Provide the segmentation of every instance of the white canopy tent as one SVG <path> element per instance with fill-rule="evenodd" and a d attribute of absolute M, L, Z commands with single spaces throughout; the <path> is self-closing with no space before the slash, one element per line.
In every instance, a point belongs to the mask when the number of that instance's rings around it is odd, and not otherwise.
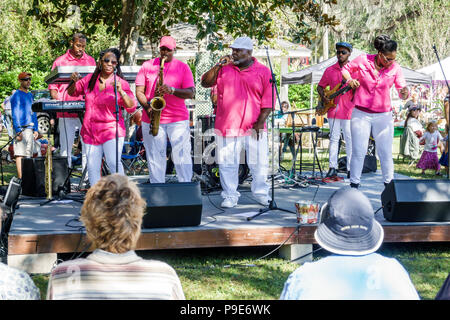
<path fill-rule="evenodd" d="M 447 81 L 450 74 L 450 56 L 440 61 L 441 62 L 442 68 L 441 67 L 438 62 L 435 63 L 417 70 L 419 72 L 427 74 L 431 76 L 433 81 L 434 80 L 445 80 L 444 77 L 444 73 L 443 75 L 442 70 L 443 68 L 446 78 L 447 76 Z"/>

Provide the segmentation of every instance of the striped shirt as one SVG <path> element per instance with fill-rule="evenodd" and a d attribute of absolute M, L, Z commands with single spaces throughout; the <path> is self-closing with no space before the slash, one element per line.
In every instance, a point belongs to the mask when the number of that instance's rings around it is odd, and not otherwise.
<path fill-rule="evenodd" d="M 185 299 L 179 279 L 174 269 L 164 262 L 153 260 L 144 260 L 133 251 L 129 251 L 123 254 L 114 254 L 98 249 L 85 259 L 78 259 L 64 262 L 55 267 L 52 271 L 48 286 L 47 295 L 47 300 L 74 300 L 105 299 L 136 300 L 140 299 L 159 300 L 181 300 Z"/>

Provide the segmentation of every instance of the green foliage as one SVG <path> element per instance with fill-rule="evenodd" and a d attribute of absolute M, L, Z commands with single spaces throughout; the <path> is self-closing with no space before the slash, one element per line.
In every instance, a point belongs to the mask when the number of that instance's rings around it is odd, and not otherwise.
<path fill-rule="evenodd" d="M 299 85 L 290 85 L 288 94 L 289 100 L 293 106 L 294 102 L 298 109 L 310 109 L 311 84 L 301 84 Z M 315 83 L 313 86 L 313 109 L 316 105 L 318 100 L 317 86 Z"/>

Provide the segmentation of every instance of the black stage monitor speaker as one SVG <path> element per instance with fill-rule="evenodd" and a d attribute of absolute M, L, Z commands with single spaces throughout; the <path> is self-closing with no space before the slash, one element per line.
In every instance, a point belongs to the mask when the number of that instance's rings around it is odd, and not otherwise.
<path fill-rule="evenodd" d="M 27 196 L 38 197 L 46 197 L 45 188 L 45 157 L 38 157 L 36 158 L 23 158 L 22 163 L 22 194 Z M 67 157 L 53 157 L 52 162 L 53 166 L 52 175 L 52 193 L 56 197 L 61 189 L 66 193 L 70 193 L 70 180 L 68 177 L 69 172 L 68 170 Z"/>
<path fill-rule="evenodd" d="M 21 192 L 21 180 L 13 176 L 9 183 L 3 202 L 5 206 L 10 207 L 14 206 L 17 202 Z"/>
<path fill-rule="evenodd" d="M 142 197 L 146 200 L 147 204 L 146 214 L 144 215 L 142 227 L 148 228 L 196 226 L 200 224 L 202 212 L 202 202 L 200 186 L 199 182 L 185 182 L 187 183 L 151 184 L 138 184 Z"/>
<path fill-rule="evenodd" d="M 381 194 L 381 200 L 385 219 L 389 221 L 398 222 L 435 222 L 450 221 L 450 180 L 424 180 L 408 179 L 406 180 L 392 180 Z"/>

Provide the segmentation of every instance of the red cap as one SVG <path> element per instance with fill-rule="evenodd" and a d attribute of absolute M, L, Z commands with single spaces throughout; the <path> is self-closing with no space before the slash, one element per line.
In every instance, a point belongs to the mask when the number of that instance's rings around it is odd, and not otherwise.
<path fill-rule="evenodd" d="M 28 72 L 21 72 L 18 76 L 18 80 L 19 80 L 33 76 L 32 75 L 32 74 Z"/>
<path fill-rule="evenodd" d="M 160 41 L 160 43 L 159 47 L 166 47 L 171 50 L 174 50 L 176 47 L 176 43 L 174 38 L 170 36 L 163 36 Z"/>

